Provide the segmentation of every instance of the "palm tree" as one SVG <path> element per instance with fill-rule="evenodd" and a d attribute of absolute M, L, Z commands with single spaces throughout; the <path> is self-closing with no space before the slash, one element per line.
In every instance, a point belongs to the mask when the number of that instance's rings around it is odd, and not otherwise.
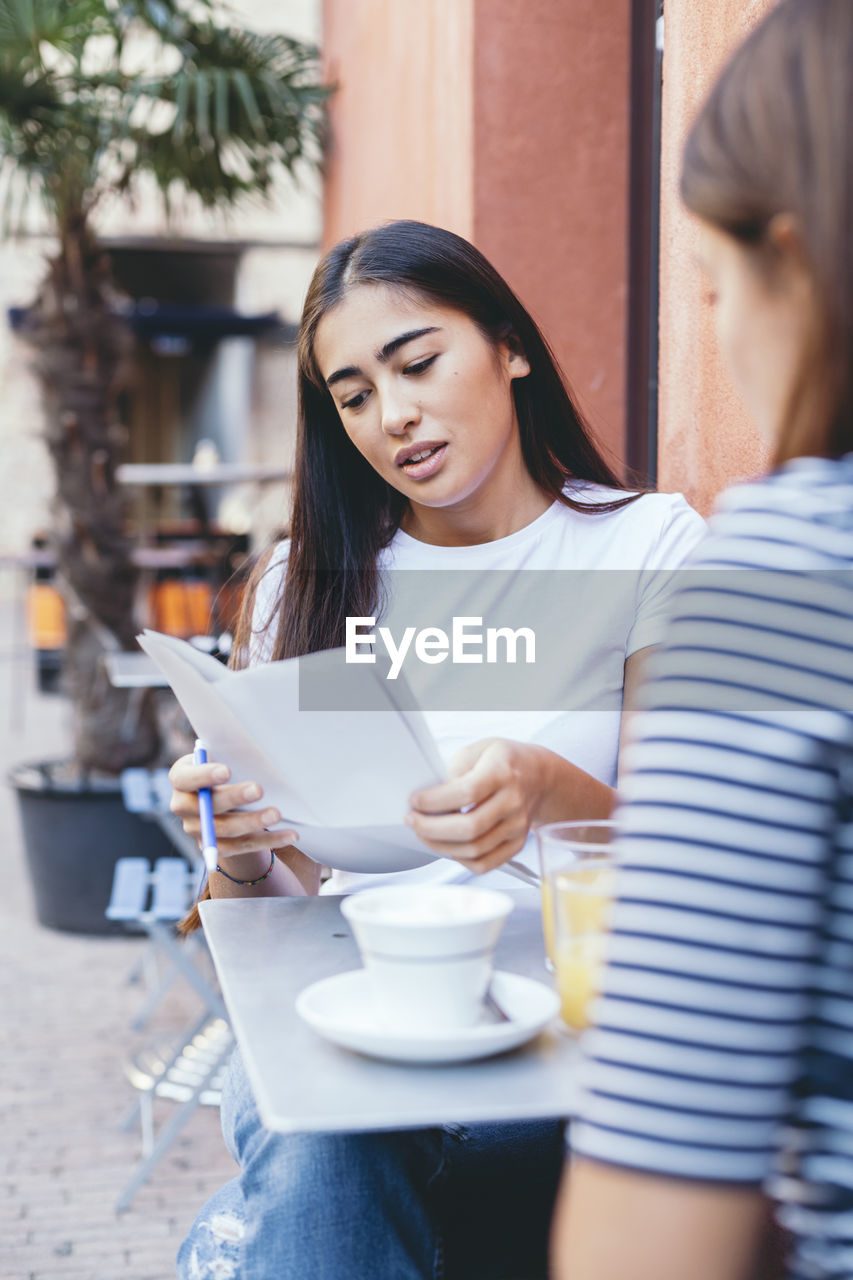
<path fill-rule="evenodd" d="M 0 0 L 0 159 L 8 190 L 5 206 L 40 196 L 58 243 L 28 316 L 26 328 L 43 394 L 45 437 L 57 474 L 53 539 L 70 620 L 66 668 L 75 714 L 76 761 L 84 768 L 111 771 L 153 759 L 157 749 L 156 719 L 150 706 L 136 715 L 132 740 L 126 740 L 126 694 L 108 687 L 101 660 L 104 650 L 133 648 L 135 571 L 131 561 L 124 497 L 114 478 L 126 435 L 114 408 L 133 353 L 130 333 L 116 318 L 118 300 L 107 257 L 93 228 L 93 214 L 108 197 L 130 197 L 141 180 L 154 184 L 169 212 L 178 198 L 195 197 L 206 209 L 232 209 L 246 199 L 269 196 L 277 174 L 320 162 L 326 87 L 319 83 L 315 48 L 280 35 L 259 35 L 230 24 L 211 0 Z"/>

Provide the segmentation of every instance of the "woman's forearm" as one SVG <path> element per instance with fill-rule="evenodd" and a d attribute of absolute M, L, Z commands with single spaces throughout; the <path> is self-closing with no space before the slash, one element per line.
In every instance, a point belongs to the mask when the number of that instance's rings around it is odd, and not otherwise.
<path fill-rule="evenodd" d="M 616 790 L 592 776 L 551 750 L 531 744 L 527 748 L 531 753 L 531 764 L 543 779 L 540 797 L 534 811 L 532 825 L 537 826 L 550 822 L 588 819 L 606 819 L 610 817 L 616 801 Z"/>
<path fill-rule="evenodd" d="M 293 845 L 272 851 L 257 851 L 228 857 L 226 866 L 227 876 L 214 871 L 209 880 L 211 898 L 245 898 L 311 896 L 319 892 L 321 867 Z M 271 873 L 254 884 L 234 884 L 235 880 L 249 881 L 261 878 L 269 867 L 272 852 L 275 856 Z"/>

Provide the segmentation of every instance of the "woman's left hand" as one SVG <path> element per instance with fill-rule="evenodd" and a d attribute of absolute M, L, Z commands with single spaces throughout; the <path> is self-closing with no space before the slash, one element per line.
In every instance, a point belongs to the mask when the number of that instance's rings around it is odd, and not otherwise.
<path fill-rule="evenodd" d="M 512 857 L 523 847 L 532 823 L 538 819 L 540 806 L 551 784 L 553 763 L 560 758 L 543 746 L 493 738 L 474 743 L 458 752 L 450 767 L 448 781 L 410 796 L 411 810 L 405 819 L 418 837 L 434 852 L 456 859 L 478 874 L 494 869 Z"/>

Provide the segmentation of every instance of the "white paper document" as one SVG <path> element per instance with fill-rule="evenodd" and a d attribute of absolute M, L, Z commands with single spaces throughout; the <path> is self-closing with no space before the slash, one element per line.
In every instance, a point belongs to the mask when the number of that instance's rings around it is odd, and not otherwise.
<path fill-rule="evenodd" d="M 403 822 L 411 791 L 440 782 L 445 775 L 439 752 L 420 712 L 413 708 L 404 681 L 387 681 L 382 663 L 346 667 L 342 650 L 332 650 L 231 672 L 215 658 L 174 637 L 147 630 L 138 638 L 141 646 L 164 673 L 198 737 L 204 741 L 210 760 L 228 764 L 233 781 L 255 781 L 263 788 L 263 798 L 247 809 L 277 808 L 283 817 L 279 827 L 296 829 L 303 853 L 332 868 L 358 872 L 381 872 L 411 869 L 435 858 Z"/>

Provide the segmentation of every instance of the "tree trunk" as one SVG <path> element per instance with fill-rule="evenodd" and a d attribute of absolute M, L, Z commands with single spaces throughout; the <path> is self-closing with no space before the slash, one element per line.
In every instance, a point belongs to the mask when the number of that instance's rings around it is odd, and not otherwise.
<path fill-rule="evenodd" d="M 46 442 L 54 463 L 56 483 L 52 537 L 70 620 L 65 670 L 75 713 L 75 754 L 80 767 L 114 773 L 131 764 L 147 763 L 157 754 L 158 742 L 154 701 L 150 695 L 111 687 L 102 658 L 107 651 L 135 649 L 134 604 L 138 575 L 131 558 L 131 545 L 126 526 L 126 500 L 114 476 L 125 449 L 126 432 L 115 416 L 116 397 L 128 370 L 133 347 L 132 334 L 109 307 L 112 290 L 108 259 L 91 238 L 82 217 L 62 230 L 59 254 L 52 260 L 30 316 L 26 334 L 33 346 L 44 406 Z"/>

